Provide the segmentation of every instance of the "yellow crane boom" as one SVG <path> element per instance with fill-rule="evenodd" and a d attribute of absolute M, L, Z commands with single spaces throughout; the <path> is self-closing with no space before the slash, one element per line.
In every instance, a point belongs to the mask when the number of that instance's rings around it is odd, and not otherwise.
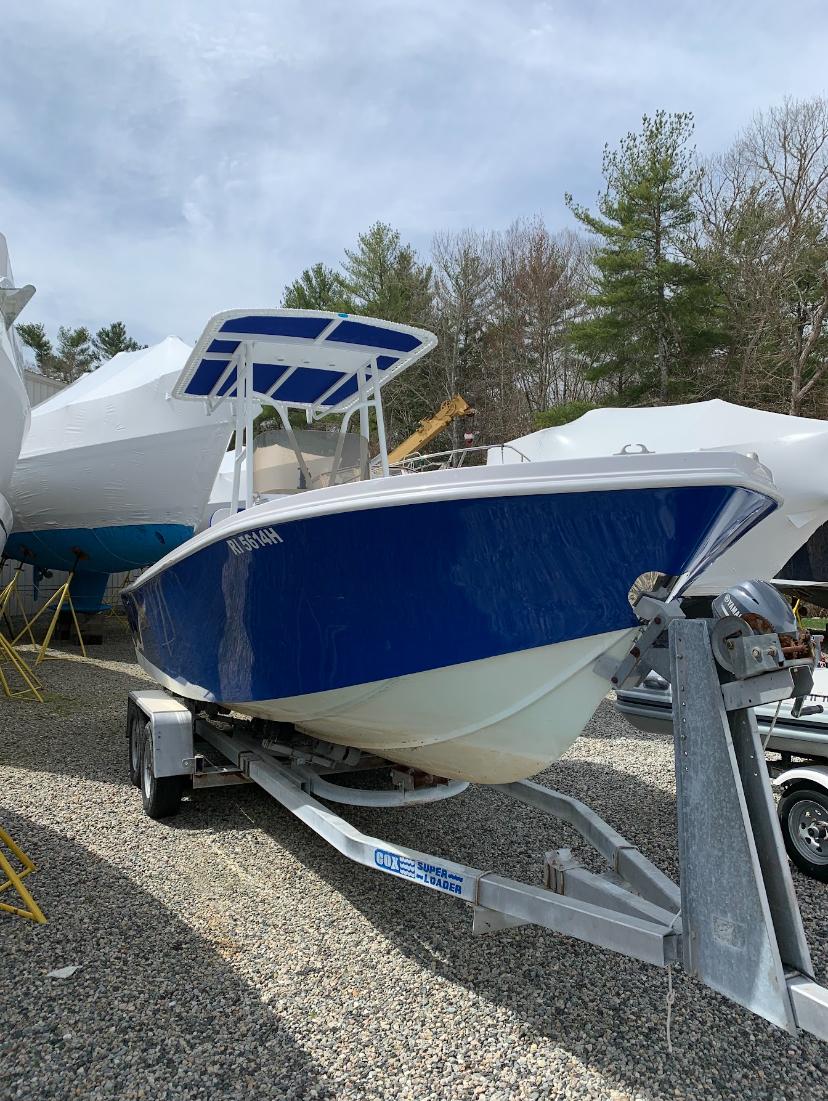
<path fill-rule="evenodd" d="M 426 445 L 457 418 L 472 416 L 475 411 L 461 396 L 456 395 L 443 403 L 440 408 L 432 417 L 421 420 L 418 428 L 388 455 L 389 464 L 399 463 L 413 453 Z"/>

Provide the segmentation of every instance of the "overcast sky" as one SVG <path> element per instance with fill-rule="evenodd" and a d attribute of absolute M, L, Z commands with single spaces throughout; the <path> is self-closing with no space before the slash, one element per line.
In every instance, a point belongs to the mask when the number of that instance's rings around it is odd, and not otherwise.
<path fill-rule="evenodd" d="M 23 319 L 92 326 L 120 319 L 144 342 L 175 334 L 192 343 L 213 311 L 278 303 L 284 284 L 317 259 L 335 263 L 360 231 L 378 219 L 388 221 L 424 253 L 435 229 L 503 228 L 516 218 L 541 213 L 553 230 L 572 224 L 562 193 L 592 205 L 600 186 L 601 151 L 658 108 L 694 111 L 700 152 L 722 149 L 755 111 L 783 99 L 825 93 L 828 16 L 823 2 L 574 0 L 544 3 L 525 0 L 258 0 L 167 0 L 31 0 L 4 4 L 0 27 L 0 228 L 6 234 L 17 280 L 39 288 Z"/>

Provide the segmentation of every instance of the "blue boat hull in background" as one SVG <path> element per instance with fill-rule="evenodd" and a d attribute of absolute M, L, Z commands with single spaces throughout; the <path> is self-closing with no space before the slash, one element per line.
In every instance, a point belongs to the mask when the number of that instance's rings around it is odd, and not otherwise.
<path fill-rule="evenodd" d="M 73 603 L 77 612 L 95 613 L 101 610 L 103 598 L 110 574 L 146 567 L 185 542 L 194 533 L 191 525 L 169 524 L 135 524 L 109 527 L 45 530 L 33 532 L 13 532 L 8 539 L 5 550 L 6 556 L 31 565 L 39 570 L 75 571 L 71 587 Z"/>

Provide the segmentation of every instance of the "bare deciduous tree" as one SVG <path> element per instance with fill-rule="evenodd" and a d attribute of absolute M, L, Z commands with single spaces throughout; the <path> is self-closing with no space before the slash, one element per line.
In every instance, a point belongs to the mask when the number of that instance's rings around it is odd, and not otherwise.
<path fill-rule="evenodd" d="M 781 106 L 758 115 L 727 154 L 708 163 L 699 191 L 700 235 L 718 273 L 731 333 L 731 366 L 737 400 L 773 406 L 800 415 L 806 403 L 815 411 L 824 411 L 828 363 L 828 101 L 820 97 L 802 102 L 788 100 Z"/>
<path fill-rule="evenodd" d="M 552 235 L 540 218 L 515 223 L 502 234 L 485 234 L 470 230 L 435 235 L 432 247 L 434 292 L 432 325 L 440 340 L 437 348 L 418 374 L 413 373 L 408 395 L 419 409 L 421 399 L 427 407 L 459 392 L 477 408 L 475 432 L 481 441 L 503 441 L 532 429 L 535 415 L 549 406 L 593 396 L 594 384 L 587 382 L 581 364 L 568 339 L 568 327 L 581 310 L 590 279 L 590 251 L 582 238 L 570 231 Z M 452 425 L 452 446 L 458 446 L 462 425 Z"/>

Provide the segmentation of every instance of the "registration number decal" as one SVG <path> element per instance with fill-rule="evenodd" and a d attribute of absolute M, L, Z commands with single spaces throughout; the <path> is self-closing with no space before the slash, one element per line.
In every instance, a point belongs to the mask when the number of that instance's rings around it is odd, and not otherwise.
<path fill-rule="evenodd" d="M 270 527 L 255 530 L 227 539 L 227 543 L 234 555 L 239 555 L 260 549 L 265 546 L 273 546 L 283 543 L 283 539 L 274 528 Z"/>

